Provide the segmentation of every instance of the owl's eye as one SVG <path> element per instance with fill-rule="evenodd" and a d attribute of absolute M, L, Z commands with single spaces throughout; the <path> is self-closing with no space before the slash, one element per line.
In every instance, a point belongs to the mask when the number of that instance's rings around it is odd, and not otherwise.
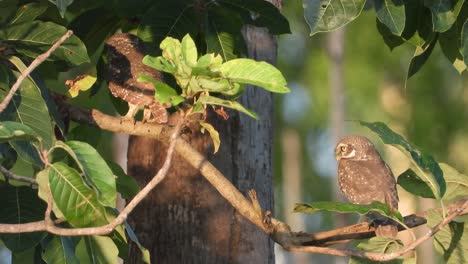
<path fill-rule="evenodd" d="M 347 146 L 341 146 L 340 149 L 342 153 L 343 151 L 343 153 L 347 151 Z"/>

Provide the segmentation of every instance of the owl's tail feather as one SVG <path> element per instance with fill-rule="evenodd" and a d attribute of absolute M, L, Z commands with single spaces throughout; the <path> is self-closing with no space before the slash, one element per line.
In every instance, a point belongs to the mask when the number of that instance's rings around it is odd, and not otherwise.
<path fill-rule="evenodd" d="M 396 225 L 392 224 L 388 224 L 386 225 L 378 225 L 375 230 L 375 232 L 376 236 L 390 238 L 396 238 L 398 233 L 398 228 Z"/>

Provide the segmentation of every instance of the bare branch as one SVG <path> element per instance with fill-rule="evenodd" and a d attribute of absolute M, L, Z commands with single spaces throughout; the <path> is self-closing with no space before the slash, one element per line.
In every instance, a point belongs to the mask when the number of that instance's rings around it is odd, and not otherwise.
<path fill-rule="evenodd" d="M 73 31 L 69 30 L 58 40 L 44 53 L 38 56 L 21 74 L 18 78 L 15 83 L 12 87 L 9 92 L 0 105 L 0 113 L 2 113 L 6 108 L 23 81 L 32 71 L 44 61 L 65 41 L 73 34 Z"/>
<path fill-rule="evenodd" d="M 31 184 L 32 185 L 37 185 L 37 183 L 35 179 L 29 177 L 17 175 L 13 173 L 4 167 L 0 165 L 0 172 L 8 179 L 15 180 Z"/>

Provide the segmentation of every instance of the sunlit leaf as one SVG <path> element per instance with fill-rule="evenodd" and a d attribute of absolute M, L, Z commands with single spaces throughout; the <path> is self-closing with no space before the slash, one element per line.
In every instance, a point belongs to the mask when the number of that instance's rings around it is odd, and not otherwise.
<path fill-rule="evenodd" d="M 111 238 L 104 236 L 83 236 L 78 244 L 76 248 L 76 256 L 78 259 L 80 264 L 97 264 L 118 263 L 118 249 L 114 243 Z"/>
<path fill-rule="evenodd" d="M 287 93 L 290 91 L 287 85 L 285 78 L 279 70 L 270 64 L 249 59 L 236 59 L 224 63 L 220 66 L 219 70 L 224 77 L 236 82 L 255 85 L 263 88 L 269 91 L 277 93 Z"/>
<path fill-rule="evenodd" d="M 452 264 L 467 263 L 468 259 L 468 226 L 466 222 L 457 222 L 451 221 L 447 226 L 443 227 L 440 231 L 435 234 L 433 242 L 436 250 L 438 252 L 442 255 L 444 259 L 447 264 Z M 433 227 L 440 223 L 443 219 L 441 213 L 433 209 L 428 211 L 427 224 L 429 227 Z"/>
<path fill-rule="evenodd" d="M 89 184 L 94 187 L 95 190 L 98 194 L 98 200 L 105 206 L 115 207 L 117 194 L 115 178 L 112 171 L 98 152 L 91 146 L 85 142 L 75 141 L 68 141 L 64 143 L 59 141 L 56 146 L 65 150 L 76 162 L 81 171 L 85 174 L 85 177 Z"/>
<path fill-rule="evenodd" d="M 365 0 L 303 0 L 304 12 L 305 18 L 311 30 L 311 36 L 319 32 L 327 32 L 335 30 L 345 25 L 353 20 L 360 15 L 365 3 Z"/>
<path fill-rule="evenodd" d="M 202 129 L 202 133 L 203 133 L 205 129 L 209 134 L 212 139 L 214 147 L 214 153 L 215 153 L 219 150 L 220 142 L 221 144 L 218 131 L 210 124 L 205 122 L 200 122 L 199 124 L 201 125 Z"/>
<path fill-rule="evenodd" d="M 152 83 L 155 87 L 155 98 L 159 103 L 164 104 L 169 104 L 172 106 L 176 106 L 183 102 L 185 98 L 179 95 L 175 89 L 165 83 L 155 79 L 150 76 L 143 74 L 142 73 L 138 79 L 139 82 L 148 82 Z"/>
<path fill-rule="evenodd" d="M 194 66 L 197 62 L 198 56 L 197 49 L 193 40 L 190 36 L 189 33 L 182 38 L 181 45 L 182 56 L 185 60 L 185 64 L 186 63 L 190 66 Z"/>
<path fill-rule="evenodd" d="M 98 201 L 96 192 L 84 183 L 83 179 L 76 170 L 61 162 L 58 162 L 50 165 L 49 174 L 49 184 L 52 195 L 57 206 L 64 215 L 69 223 L 76 227 L 100 226 L 108 223 L 109 221 L 106 211 L 103 205 Z"/>
<path fill-rule="evenodd" d="M 238 111 L 248 115 L 253 118 L 258 119 L 258 115 L 254 112 L 246 108 L 236 101 L 233 101 L 221 99 L 216 97 L 208 96 L 203 96 L 199 98 L 198 102 L 202 104 L 215 105 L 227 107 Z"/>
<path fill-rule="evenodd" d="M 370 212 L 376 212 L 380 214 L 396 220 L 403 223 L 403 217 L 398 211 L 392 212 L 389 207 L 385 204 L 377 201 L 375 201 L 370 204 L 366 205 L 345 203 L 339 202 L 328 201 L 326 202 L 316 202 L 305 204 L 296 204 L 294 210 L 295 213 L 304 213 L 311 214 L 316 213 L 320 211 L 330 211 L 344 213 L 357 213 L 363 215 L 367 214 Z"/>
<path fill-rule="evenodd" d="M 46 204 L 38 198 L 37 193 L 29 187 L 15 187 L 5 184 L 0 184 L 0 199 L 2 202 L 2 206 L 0 206 L 0 223 L 11 224 L 21 224 L 43 220 L 46 208 Z M 15 252 L 19 252 L 34 247 L 45 237 L 46 233 L 42 232 L 36 232 L 32 233 L 1 234 L 0 238 L 8 249 Z"/>
<path fill-rule="evenodd" d="M 77 97 L 80 91 L 87 91 L 93 86 L 97 79 L 97 74 L 95 66 L 87 63 L 85 63 L 76 68 L 75 68 L 70 71 L 74 71 L 76 77 L 72 80 L 67 80 L 65 84 L 71 87 L 68 91 L 71 97 Z"/>
<path fill-rule="evenodd" d="M 428 181 L 434 194 L 438 198 L 442 197 L 446 191 L 446 183 L 444 179 L 443 172 L 438 164 L 432 156 L 418 149 L 400 135 L 391 130 L 387 125 L 381 122 L 368 123 L 360 120 L 360 124 L 367 127 L 379 136 L 384 143 L 392 145 L 409 154 L 414 163 L 421 169 L 421 173 L 419 176 L 424 178 L 424 180 Z"/>
<path fill-rule="evenodd" d="M 399 36 L 401 35 L 404 29 L 406 20 L 405 8 L 403 0 L 374 0 L 374 7 L 376 11 L 377 18 L 384 24 L 388 27 L 392 34 Z"/>

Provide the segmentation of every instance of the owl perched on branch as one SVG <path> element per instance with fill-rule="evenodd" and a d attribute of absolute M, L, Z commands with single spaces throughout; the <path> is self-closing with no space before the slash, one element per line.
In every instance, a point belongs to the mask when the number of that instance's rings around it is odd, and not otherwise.
<path fill-rule="evenodd" d="M 106 69 L 106 78 L 110 92 L 116 97 L 120 98 L 127 102 L 129 106 L 129 110 L 125 117 L 133 119 L 135 115 L 140 108 L 144 108 L 144 121 L 154 121 L 160 123 L 166 123 L 168 119 L 167 109 L 154 98 L 155 92 L 154 85 L 151 83 L 137 81 L 140 74 L 144 74 L 158 80 L 162 80 L 162 73 L 141 63 L 144 56 L 144 44 L 137 36 L 126 33 L 112 35 L 105 43 L 105 46 L 108 62 Z"/>
<path fill-rule="evenodd" d="M 375 201 L 385 203 L 393 210 L 397 210 L 398 206 L 398 197 L 395 178 L 391 170 L 381 157 L 370 140 L 365 137 L 352 135 L 343 138 L 338 143 L 335 149 L 336 158 L 338 161 L 338 181 L 340 189 L 346 198 L 351 202 L 357 204 L 369 204 Z M 397 226 L 395 222 L 383 216 L 376 213 L 370 213 L 368 216 L 376 227 L 375 235 L 384 237 L 395 238 L 398 232 Z"/>

